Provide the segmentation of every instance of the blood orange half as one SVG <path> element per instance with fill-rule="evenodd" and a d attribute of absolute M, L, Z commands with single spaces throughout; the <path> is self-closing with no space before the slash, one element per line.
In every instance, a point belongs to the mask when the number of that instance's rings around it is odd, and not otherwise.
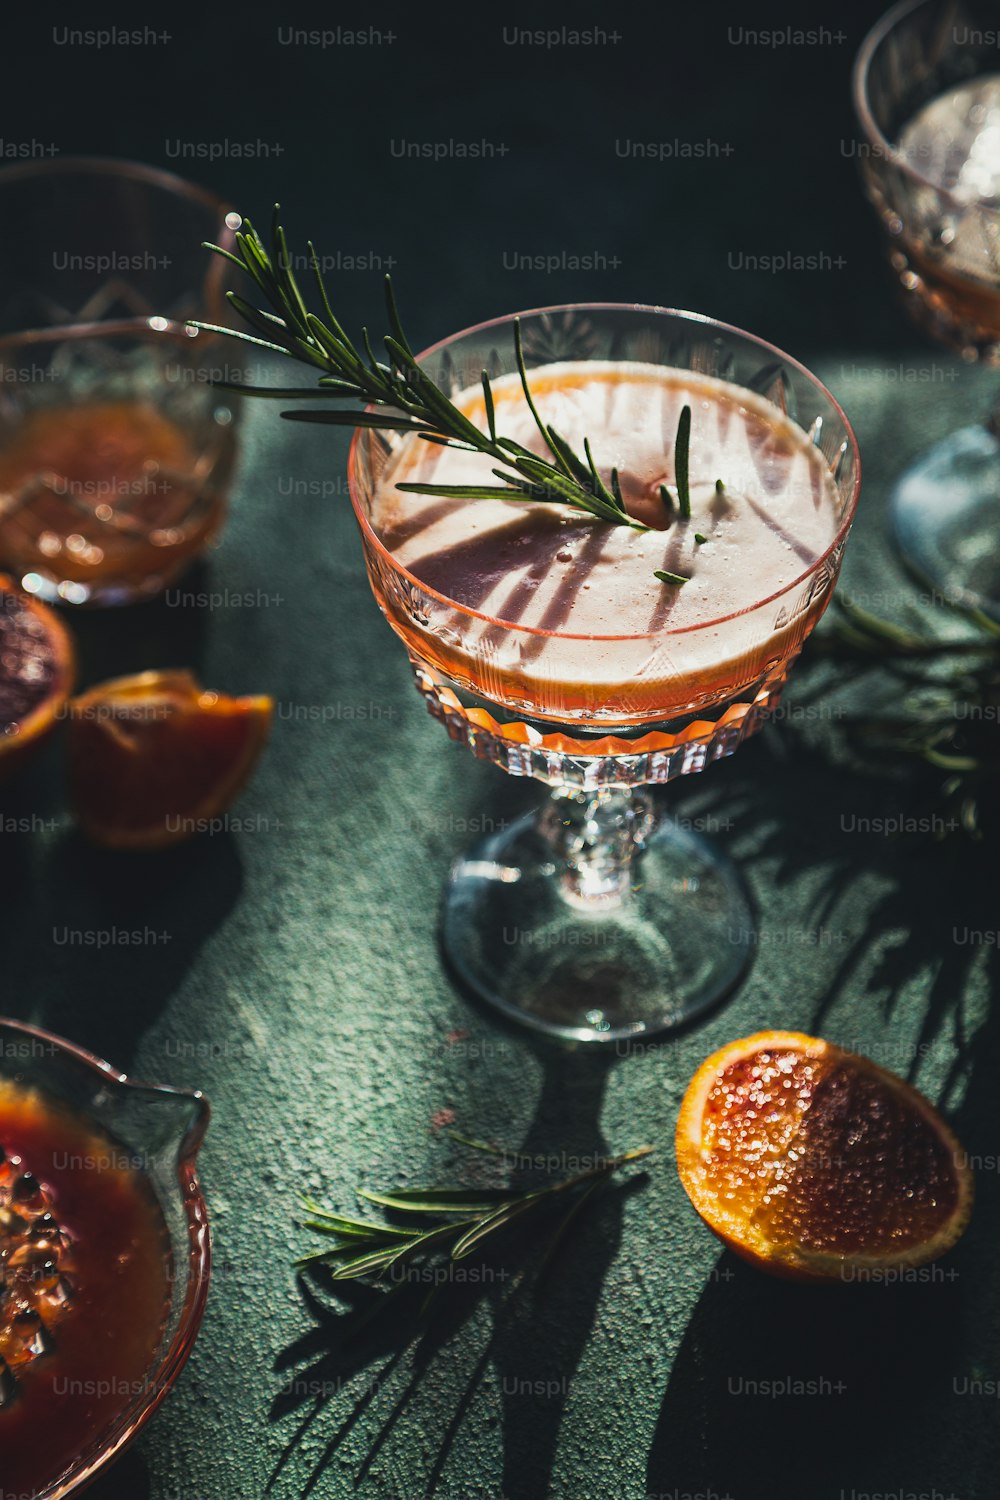
<path fill-rule="evenodd" d="M 153 849 L 180 842 L 205 829 L 229 807 L 248 780 L 267 738 L 273 709 L 272 699 L 262 696 L 239 698 L 204 691 L 188 671 L 150 671 L 104 683 L 73 700 L 70 706 L 70 776 L 74 810 L 83 830 L 95 841 L 110 848 Z"/>
<path fill-rule="evenodd" d="M 918 1266 L 949 1250 L 964 1230 L 971 1212 L 974 1179 L 955 1135 L 924 1096 L 901 1079 L 864 1058 L 818 1038 L 790 1032 L 767 1031 L 733 1043 L 710 1056 L 693 1077 L 682 1102 L 676 1136 L 677 1163 L 682 1182 L 698 1213 L 733 1251 L 773 1274 L 814 1279 L 857 1279 L 857 1271 Z"/>
<path fill-rule="evenodd" d="M 53 610 L 15 586 L 10 578 L 0 573 L 0 779 L 22 764 L 40 743 L 64 710 L 74 682 L 75 660 L 71 637 Z"/>

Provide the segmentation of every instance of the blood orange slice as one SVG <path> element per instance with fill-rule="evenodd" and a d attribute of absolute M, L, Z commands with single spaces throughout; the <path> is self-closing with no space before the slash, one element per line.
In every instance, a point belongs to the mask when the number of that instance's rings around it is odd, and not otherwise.
<path fill-rule="evenodd" d="M 954 1134 L 923 1095 L 895 1075 L 824 1040 L 790 1032 L 767 1031 L 733 1043 L 710 1056 L 693 1077 L 682 1102 L 676 1136 L 677 1161 L 682 1183 L 699 1214 L 731 1249 L 765 1270 L 783 1276 L 826 1279 L 860 1279 L 857 1271 L 919 1266 L 948 1250 L 962 1234 L 972 1210 L 972 1172 Z"/>
<path fill-rule="evenodd" d="M 28 757 L 64 711 L 72 687 L 75 667 L 73 645 L 66 629 L 53 610 L 15 586 L 10 578 L 0 573 L 0 777 L 5 777 Z"/>
<path fill-rule="evenodd" d="M 248 780 L 266 740 L 273 710 L 272 699 L 263 696 L 239 698 L 204 691 L 188 671 L 152 671 L 107 682 L 74 699 L 70 705 L 70 776 L 74 810 L 83 830 L 97 842 L 111 848 L 152 849 L 177 843 L 206 829 L 225 812 Z"/>

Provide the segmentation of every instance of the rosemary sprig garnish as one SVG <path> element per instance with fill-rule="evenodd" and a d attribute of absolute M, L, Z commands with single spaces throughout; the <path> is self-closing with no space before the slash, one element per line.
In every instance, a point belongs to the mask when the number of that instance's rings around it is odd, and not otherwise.
<path fill-rule="evenodd" d="M 880 618 L 838 591 L 833 600 L 837 616 L 835 630 L 817 633 L 812 650 L 828 659 L 849 664 L 854 673 L 882 669 L 899 678 L 907 691 L 899 712 L 891 714 L 862 714 L 848 721 L 858 739 L 881 755 L 887 751 L 919 760 L 950 775 L 944 785 L 945 797 L 958 803 L 959 823 L 964 832 L 980 837 L 980 796 L 1000 788 L 1000 749 L 996 730 L 1000 717 L 1000 625 L 982 612 L 939 601 L 958 612 L 977 632 L 954 640 L 913 630 Z"/>
<path fill-rule="evenodd" d="M 432 1262 L 448 1266 L 491 1249 L 495 1238 L 515 1224 L 543 1209 L 561 1212 L 560 1230 L 582 1207 L 585 1199 L 622 1167 L 647 1157 L 655 1148 L 645 1145 L 616 1156 L 596 1159 L 591 1166 L 543 1187 L 519 1191 L 511 1189 L 421 1188 L 381 1192 L 359 1190 L 359 1197 L 403 1220 L 419 1219 L 416 1226 L 359 1218 L 330 1211 L 310 1197 L 302 1197 L 306 1213 L 305 1226 L 333 1239 L 333 1245 L 300 1258 L 298 1265 L 322 1264 L 329 1268 L 334 1279 L 405 1279 L 405 1267 Z M 456 1136 L 465 1145 L 497 1154 L 515 1162 L 521 1159 L 483 1143 Z"/>
<path fill-rule="evenodd" d="M 678 425 L 675 443 L 675 478 L 678 496 L 678 502 L 681 518 L 686 520 L 690 519 L 691 513 L 688 469 L 691 420 L 691 408 L 686 404 L 682 409 Z"/>
<path fill-rule="evenodd" d="M 628 514 L 616 469 L 604 481 L 585 438 L 582 456 L 540 415 L 529 386 L 519 320 L 514 320 L 515 363 L 526 403 L 550 457 L 538 455 L 497 431 L 495 399 L 487 370 L 481 375 L 488 430 L 483 433 L 421 369 L 404 332 L 389 275 L 384 281 L 388 333 L 382 339 L 386 358 L 377 358 L 367 328 L 362 328 L 361 347 L 353 343 L 335 316 L 312 241 L 307 250 L 323 317 L 309 310 L 293 270 L 279 207 L 274 205 L 270 250 L 247 219 L 235 236 L 238 255 L 207 242 L 204 247 L 225 258 L 249 276 L 270 309 L 256 306 L 232 290 L 225 295 L 254 333 L 197 321 L 190 326 L 232 337 L 301 362 L 320 372 L 317 388 L 265 388 L 218 381 L 221 388 L 274 399 L 324 398 L 353 400 L 376 410 L 334 409 L 282 412 L 282 417 L 313 423 L 370 427 L 410 433 L 433 443 L 484 454 L 500 466 L 491 470 L 499 485 L 398 484 L 402 491 L 455 498 L 558 503 L 583 511 L 599 520 L 643 532 L 651 529 Z M 679 421 L 675 449 L 677 508 L 682 520 L 690 517 L 688 458 L 691 410 L 685 405 Z M 667 584 L 687 582 L 679 575 L 662 571 L 655 575 Z M 671 511 L 673 502 L 665 484 L 659 493 Z"/>

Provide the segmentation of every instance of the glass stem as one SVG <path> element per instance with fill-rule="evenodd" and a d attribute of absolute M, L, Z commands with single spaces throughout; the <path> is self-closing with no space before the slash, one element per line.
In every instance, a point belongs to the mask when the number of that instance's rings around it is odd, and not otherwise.
<path fill-rule="evenodd" d="M 539 815 L 539 830 L 554 852 L 561 869 L 561 889 L 566 900 L 576 906 L 595 911 L 621 904 L 629 895 L 636 858 L 658 821 L 647 790 L 613 786 L 590 791 L 557 785 Z"/>

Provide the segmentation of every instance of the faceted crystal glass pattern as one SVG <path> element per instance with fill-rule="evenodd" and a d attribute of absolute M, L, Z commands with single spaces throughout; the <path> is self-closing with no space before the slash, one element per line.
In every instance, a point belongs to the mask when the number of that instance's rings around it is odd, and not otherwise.
<path fill-rule="evenodd" d="M 630 668 L 612 694 L 602 692 L 583 708 L 566 713 L 559 682 L 571 677 L 585 681 L 597 636 L 559 635 L 559 679 L 525 696 L 510 686 L 518 660 L 542 633 L 503 620 L 485 637 L 474 661 L 456 638 L 456 616 L 479 617 L 428 587 L 400 566 L 369 525 L 373 496 L 399 436 L 373 429 L 360 429 L 351 450 L 350 478 L 373 590 L 386 617 L 408 647 L 421 691 L 454 737 L 464 737 L 477 754 L 496 760 L 514 774 L 529 774 L 550 782 L 598 783 L 659 781 L 701 766 L 689 747 L 700 744 L 709 758 L 728 752 L 775 707 L 787 669 L 830 599 L 859 482 L 857 452 L 849 426 L 833 398 L 807 371 L 762 342 L 708 319 L 661 309 L 602 307 L 546 310 L 521 316 L 528 370 L 558 360 L 636 361 L 713 375 L 762 394 L 809 433 L 835 479 L 841 528 L 833 547 L 799 578 L 775 595 L 762 578 L 759 604 L 711 624 L 717 658 L 727 671 L 703 674 L 694 690 L 651 699 L 646 683 L 662 680 L 665 661 L 683 683 L 686 663 L 704 658 L 697 630 L 660 630 L 627 638 Z M 500 320 L 451 339 L 422 358 L 433 379 L 452 396 L 477 384 L 483 367 L 495 378 L 514 369 L 510 320 Z"/>
<path fill-rule="evenodd" d="M 17 226 L 17 232 L 0 235 L 0 334 L 92 322 L 144 321 L 151 316 L 227 323 L 226 289 L 234 283 L 235 267 L 201 247 L 204 240 L 232 251 L 240 217 L 212 192 L 155 167 L 111 158 L 58 157 L 19 163 L 0 170 L 0 223 Z"/>
<path fill-rule="evenodd" d="M 1000 52 L 997 48 L 998 20 L 996 6 L 975 0 L 907 0 L 887 13 L 867 37 L 853 70 L 855 107 L 865 138 L 858 146 L 864 186 L 880 217 L 892 261 L 912 313 L 933 335 L 970 356 L 997 360 L 1000 349 L 1000 96 L 991 79 L 1000 79 Z M 974 102 L 960 109 L 944 96 L 963 86 L 973 88 Z M 940 103 L 924 117 L 921 112 L 936 99 Z M 914 127 L 917 116 L 927 123 Z"/>
<path fill-rule="evenodd" d="M 157 317 L 142 321 L 106 322 L 0 336 L 0 568 L 11 572 L 25 590 L 56 603 L 115 605 L 157 594 L 216 537 L 224 521 L 228 487 L 235 457 L 236 399 L 212 386 L 219 357 L 219 338 Z"/>

